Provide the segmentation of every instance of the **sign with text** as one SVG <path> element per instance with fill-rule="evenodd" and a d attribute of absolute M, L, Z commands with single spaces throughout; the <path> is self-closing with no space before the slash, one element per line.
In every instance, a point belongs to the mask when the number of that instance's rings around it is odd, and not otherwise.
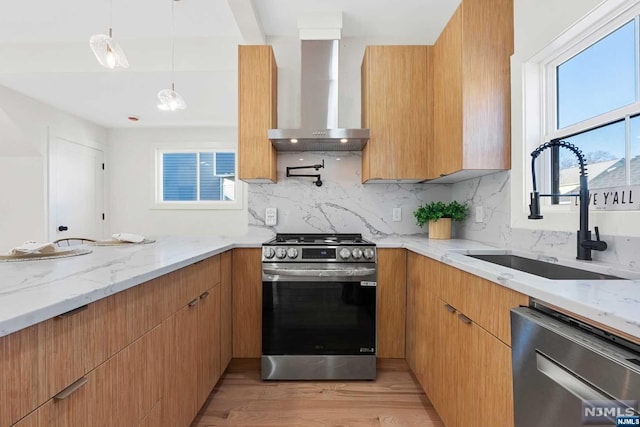
<path fill-rule="evenodd" d="M 636 210 L 640 209 L 640 185 L 626 186 L 605 188 L 589 189 L 590 197 L 589 203 L 592 210 L 620 211 Z M 577 196 L 572 204 L 572 210 L 576 210 L 579 205 L 579 199 Z"/>

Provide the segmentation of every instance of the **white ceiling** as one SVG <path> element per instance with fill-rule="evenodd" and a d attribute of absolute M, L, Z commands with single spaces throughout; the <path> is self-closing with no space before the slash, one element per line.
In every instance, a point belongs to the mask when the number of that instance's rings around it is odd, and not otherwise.
<path fill-rule="evenodd" d="M 258 44 L 272 36 L 298 37 L 297 20 L 300 15 L 318 12 L 343 12 L 343 37 L 361 37 L 391 44 L 428 44 L 433 43 L 458 4 L 459 0 L 184 0 L 175 2 L 175 89 L 186 99 L 188 110 L 166 113 L 156 108 L 158 91 L 169 87 L 171 82 L 171 0 L 113 0 L 113 35 L 123 48 L 131 65 L 128 69 L 106 70 L 98 64 L 89 48 L 88 39 L 94 33 L 108 33 L 110 0 L 21 0 L 4 7 L 0 17 L 0 84 L 53 106 L 109 128 L 128 127 L 235 126 L 237 118 L 237 44 Z M 125 119 L 130 115 L 139 116 L 141 120 L 134 124 Z"/>

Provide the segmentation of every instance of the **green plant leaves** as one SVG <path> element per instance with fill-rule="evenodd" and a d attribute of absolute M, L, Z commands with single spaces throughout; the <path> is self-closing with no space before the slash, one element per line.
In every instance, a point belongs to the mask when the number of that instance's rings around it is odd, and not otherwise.
<path fill-rule="evenodd" d="M 440 201 L 431 202 L 419 207 L 413 212 L 418 226 L 423 227 L 429 220 L 436 221 L 441 218 L 450 218 L 454 221 L 461 221 L 465 219 L 468 214 L 469 208 L 467 203 L 462 204 L 456 201 L 453 201 L 449 203 L 445 203 Z"/>

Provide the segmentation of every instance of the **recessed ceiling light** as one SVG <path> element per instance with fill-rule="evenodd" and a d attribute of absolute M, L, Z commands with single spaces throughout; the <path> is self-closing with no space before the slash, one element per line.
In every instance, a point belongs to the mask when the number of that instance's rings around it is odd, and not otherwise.
<path fill-rule="evenodd" d="M 298 141 L 299 140 L 294 138 L 289 141 L 292 143 L 297 143 Z"/>
<path fill-rule="evenodd" d="M 299 158 L 299 161 L 304 161 L 304 159 L 303 158 Z"/>
<path fill-rule="evenodd" d="M 138 116 L 136 116 L 130 115 L 132 116 L 128 116 L 127 119 L 132 122 L 138 122 L 140 120 Z"/>
<path fill-rule="evenodd" d="M 342 159 L 340 158 L 336 158 L 337 161 L 340 161 Z"/>
<path fill-rule="evenodd" d="M 339 141 L 342 143 L 347 143 L 348 141 L 348 139 L 344 138 L 343 138 Z"/>

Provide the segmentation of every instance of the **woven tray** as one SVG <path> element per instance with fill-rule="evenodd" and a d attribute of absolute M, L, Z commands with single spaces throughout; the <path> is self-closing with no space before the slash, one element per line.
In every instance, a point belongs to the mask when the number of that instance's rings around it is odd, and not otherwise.
<path fill-rule="evenodd" d="M 127 245 L 148 244 L 156 242 L 154 239 L 146 239 L 146 237 L 143 241 L 138 243 L 134 242 L 130 242 L 113 239 L 114 240 L 103 240 L 87 243 L 87 245 L 98 246 L 118 246 Z"/>
<path fill-rule="evenodd" d="M 92 252 L 92 250 L 84 248 L 57 248 L 54 252 L 46 253 L 29 253 L 10 255 L 0 255 L 0 262 L 16 262 L 25 261 L 44 260 L 76 256 L 88 254 Z"/>

